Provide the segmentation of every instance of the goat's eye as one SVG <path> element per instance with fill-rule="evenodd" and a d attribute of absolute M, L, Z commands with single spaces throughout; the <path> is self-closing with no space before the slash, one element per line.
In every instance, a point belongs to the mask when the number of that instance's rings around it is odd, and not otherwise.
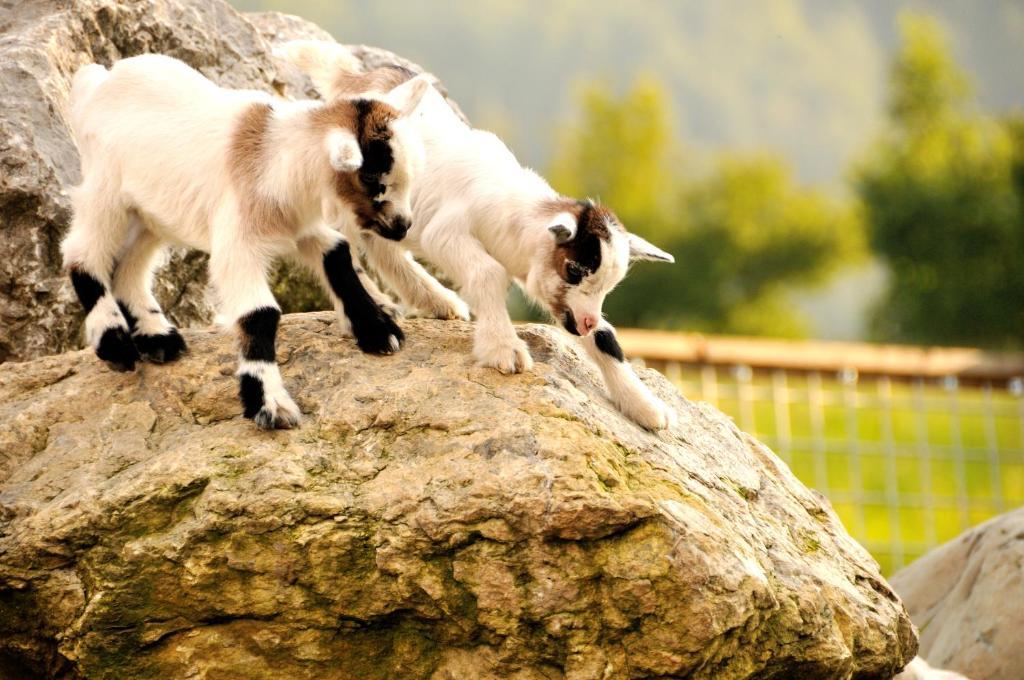
<path fill-rule="evenodd" d="M 566 279 L 569 284 L 574 285 L 578 285 L 588 273 L 586 269 L 577 263 L 571 261 L 566 264 Z"/>
<path fill-rule="evenodd" d="M 368 196 L 372 198 L 380 195 L 384 193 L 385 189 L 378 175 L 367 173 L 360 173 L 360 181 L 365 188 Z"/>

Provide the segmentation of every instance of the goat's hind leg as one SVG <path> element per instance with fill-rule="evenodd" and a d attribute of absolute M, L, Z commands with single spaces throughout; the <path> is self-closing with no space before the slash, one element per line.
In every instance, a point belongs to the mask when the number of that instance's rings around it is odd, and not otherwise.
<path fill-rule="evenodd" d="M 131 371 L 140 357 L 131 337 L 129 325 L 111 292 L 112 274 L 116 258 L 124 244 L 129 225 L 128 214 L 117 195 L 104 192 L 102 186 L 85 183 L 73 192 L 74 215 L 71 228 L 61 245 L 64 263 L 69 272 L 73 287 L 86 313 L 85 327 L 87 343 L 93 347 L 98 357 L 116 370 Z"/>
<path fill-rule="evenodd" d="M 121 258 L 114 273 L 113 287 L 114 295 L 129 326 L 134 344 L 143 359 L 156 363 L 172 362 L 187 350 L 186 343 L 178 331 L 164 315 L 152 293 L 152 283 L 153 271 L 163 251 L 164 243 L 151 230 L 142 227 Z"/>

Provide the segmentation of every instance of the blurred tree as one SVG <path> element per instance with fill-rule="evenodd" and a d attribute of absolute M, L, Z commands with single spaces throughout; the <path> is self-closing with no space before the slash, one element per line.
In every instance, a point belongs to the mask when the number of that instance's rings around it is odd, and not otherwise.
<path fill-rule="evenodd" d="M 891 272 L 890 289 L 874 313 L 873 332 L 878 338 L 930 343 L 993 346 L 1019 345 L 1024 337 L 1024 136 L 1024 121 L 986 119 L 974 111 L 969 80 L 952 60 L 942 31 L 933 20 L 908 14 L 901 21 L 903 44 L 892 65 L 888 129 L 856 173 L 857 190 L 863 203 L 873 249 L 884 259 Z"/>
<path fill-rule="evenodd" d="M 562 129 L 548 176 L 558 190 L 571 196 L 593 196 L 613 208 L 626 227 L 676 255 L 676 265 L 640 264 L 605 304 L 608 319 L 619 325 L 686 328 L 692 330 L 792 336 L 806 334 L 804 322 L 785 295 L 794 286 L 820 282 L 837 267 L 862 252 L 862 225 L 849 209 L 823 194 L 797 186 L 789 167 L 781 159 L 766 155 L 723 155 L 709 173 L 697 176 L 684 165 L 682 144 L 673 136 L 671 113 L 664 90 L 651 80 L 641 80 L 620 99 L 606 88 L 595 84 L 581 91 L 579 121 Z"/>

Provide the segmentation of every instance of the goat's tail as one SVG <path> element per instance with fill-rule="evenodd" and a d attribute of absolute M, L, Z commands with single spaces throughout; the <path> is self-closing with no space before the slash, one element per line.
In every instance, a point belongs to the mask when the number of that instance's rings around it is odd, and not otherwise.
<path fill-rule="evenodd" d="M 343 84 L 344 77 L 359 74 L 362 70 L 361 64 L 349 50 L 340 44 L 318 40 L 293 40 L 274 47 L 273 53 L 276 58 L 297 68 L 309 76 L 317 90 L 327 99 L 344 94 L 351 94 Z"/>
<path fill-rule="evenodd" d="M 83 106 L 91 97 L 96 88 L 110 75 L 107 69 L 100 65 L 95 63 L 85 65 L 78 69 L 73 77 L 70 95 L 70 105 L 73 128 L 80 129 L 80 119 Z"/>

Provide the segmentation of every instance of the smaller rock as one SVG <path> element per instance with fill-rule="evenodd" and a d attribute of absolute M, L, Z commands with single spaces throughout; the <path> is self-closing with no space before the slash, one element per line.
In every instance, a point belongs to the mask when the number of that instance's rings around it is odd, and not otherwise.
<path fill-rule="evenodd" d="M 986 522 L 932 551 L 895 575 L 890 582 L 901 597 L 920 633 L 920 655 L 930 664 L 964 673 L 974 680 L 992 680 L 1021 677 L 1024 669 L 1024 608 L 1020 604 L 1024 589 L 1024 507 Z"/>

